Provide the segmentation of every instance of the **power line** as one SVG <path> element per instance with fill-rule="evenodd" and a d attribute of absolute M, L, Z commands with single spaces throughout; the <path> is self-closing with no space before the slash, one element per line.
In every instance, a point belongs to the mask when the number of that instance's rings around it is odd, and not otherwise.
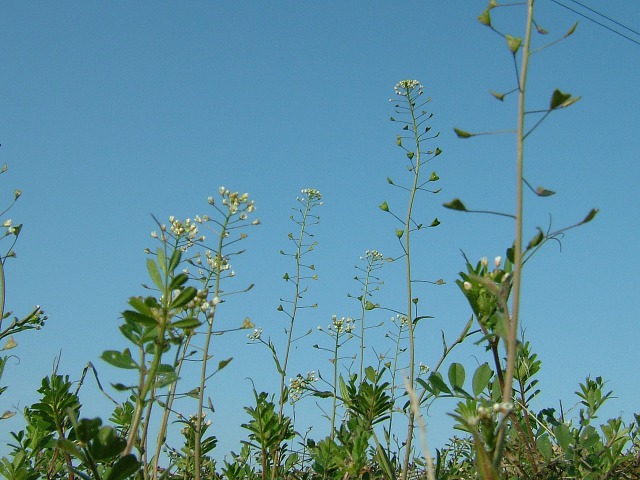
<path fill-rule="evenodd" d="M 585 14 L 566 5 L 561 3 L 557 0 L 549 0 L 552 2 L 594 23 L 618 35 L 635 44 L 640 46 L 640 41 L 630 37 L 593 18 L 588 16 Z M 569 0 L 575 3 L 586 9 L 591 11 L 604 18 L 640 36 L 640 33 L 630 28 L 625 26 L 614 20 L 580 3 L 575 0 Z"/>
<path fill-rule="evenodd" d="M 640 32 L 629 27 L 628 27 L 621 23 L 593 9 L 588 6 L 581 3 L 576 0 L 569 0 L 572 2 L 587 10 L 588 10 L 605 19 L 631 32 L 639 36 L 640 36 Z"/>

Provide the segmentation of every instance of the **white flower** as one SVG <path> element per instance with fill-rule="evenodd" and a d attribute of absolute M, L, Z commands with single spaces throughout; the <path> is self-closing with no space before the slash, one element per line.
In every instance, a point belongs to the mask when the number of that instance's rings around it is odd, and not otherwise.
<path fill-rule="evenodd" d="M 470 282 L 466 281 L 463 284 L 463 286 L 466 291 L 470 291 L 472 288 L 472 284 Z"/>
<path fill-rule="evenodd" d="M 502 260 L 501 256 L 496 256 L 494 260 L 494 264 L 495 268 L 500 268 L 502 261 Z"/>

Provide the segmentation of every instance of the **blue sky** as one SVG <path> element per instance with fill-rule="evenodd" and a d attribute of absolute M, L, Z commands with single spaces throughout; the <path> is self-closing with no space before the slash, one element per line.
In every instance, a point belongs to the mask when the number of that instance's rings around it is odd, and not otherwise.
<path fill-rule="evenodd" d="M 346 295 L 357 291 L 354 266 L 367 249 L 377 249 L 389 256 L 399 256 L 392 220 L 377 209 L 381 200 L 404 201 L 386 184 L 387 175 L 398 181 L 407 176 L 402 152 L 394 146 L 398 127 L 391 124 L 393 86 L 404 77 L 420 79 L 429 98 L 433 130 L 442 132 L 433 145 L 445 151 L 433 164 L 444 190 L 436 197 L 421 197 L 417 214 L 426 222 L 438 217 L 442 223 L 416 240 L 418 276 L 429 279 L 445 278 L 447 285 L 421 290 L 424 308 L 436 318 L 419 331 L 419 360 L 431 365 L 439 358 L 441 329 L 452 339 L 471 314 L 454 281 L 462 267 L 461 248 L 472 259 L 502 255 L 513 238 L 511 221 L 496 217 L 472 216 L 444 210 L 440 204 L 459 196 L 472 208 L 512 210 L 514 137 L 506 135 L 457 140 L 452 127 L 481 131 L 514 128 L 515 101 L 498 102 L 486 92 L 513 89 L 513 65 L 503 40 L 475 21 L 485 5 L 484 1 L 406 2 L 400 7 L 390 2 L 269 2 L 179 2 L 31 2 L 6 4 L 0 23 L 3 74 L 0 78 L 0 163 L 10 165 L 2 179 L 3 197 L 9 203 L 14 187 L 25 192 L 8 217 L 25 226 L 16 249 L 18 258 L 7 263 L 7 305 L 18 314 L 39 303 L 50 317 L 44 330 L 17 337 L 19 362 L 11 363 L 3 380 L 10 388 L 2 397 L 3 409 L 35 402 L 39 379 L 50 373 L 55 357 L 61 354 L 59 371 L 77 379 L 88 360 L 96 365 L 105 384 L 123 378 L 99 359 L 100 352 L 126 346 L 116 327 L 128 296 L 144 294 L 139 284 L 147 282 L 144 248 L 152 246 L 153 214 L 161 218 L 207 213 L 207 199 L 221 185 L 251 194 L 263 225 L 250 232 L 246 252 L 234 266 L 237 285 L 257 284 L 252 292 L 225 305 L 218 322 L 234 326 L 247 315 L 276 341 L 282 342 L 285 317 L 276 311 L 279 299 L 292 293 L 281 277 L 293 265 L 278 253 L 294 225 L 287 219 L 301 188 L 312 187 L 322 191 L 321 223 L 314 229 L 319 245 L 314 254 L 319 276 L 307 297 L 320 305 L 299 318 L 299 332 L 328 323 L 332 314 L 357 316 L 357 304 Z M 537 20 L 555 39 L 580 19 L 575 35 L 533 57 L 530 81 L 530 108 L 545 108 L 555 87 L 583 97 L 575 106 L 551 116 L 528 140 L 526 178 L 559 193 L 548 199 L 526 198 L 528 233 L 533 236 L 537 225 L 560 227 L 579 221 L 593 207 L 601 209 L 595 222 L 568 234 L 561 247 L 547 246 L 528 266 L 524 276 L 523 326 L 542 362 L 543 405 L 574 405 L 577 386 L 588 375 L 604 377 L 619 398 L 611 402 L 606 413 L 631 418 L 640 390 L 634 371 L 640 362 L 635 295 L 639 262 L 638 124 L 640 48 L 546 0 L 539 0 Z M 266 349 L 249 345 L 243 332 L 217 340 L 215 357 L 235 359 L 209 386 L 216 408 L 220 454 L 239 447 L 245 405 L 251 401 L 249 376 L 260 390 L 277 390 L 275 372 Z M 291 373 L 330 369 L 327 359 L 309 346 L 323 339 L 312 336 L 295 351 Z M 637 29 L 640 13 L 632 1 L 583 2 Z M 385 282 L 380 298 L 390 305 L 402 305 L 401 266 L 389 264 L 381 273 Z M 523 11 L 511 6 L 493 15 L 506 33 L 519 34 Z M 428 416 L 432 444 L 440 446 L 451 432 L 441 414 Z M 106 415 L 90 382 L 83 397 L 86 416 Z M 451 359 L 470 365 L 487 360 L 480 348 L 456 351 Z M 21 423 L 15 419 L 0 430 L 2 441 Z M 377 320 L 389 320 L 384 312 L 375 312 Z M 309 414 L 319 415 L 308 401 Z M 442 411 L 454 408 L 443 401 Z"/>

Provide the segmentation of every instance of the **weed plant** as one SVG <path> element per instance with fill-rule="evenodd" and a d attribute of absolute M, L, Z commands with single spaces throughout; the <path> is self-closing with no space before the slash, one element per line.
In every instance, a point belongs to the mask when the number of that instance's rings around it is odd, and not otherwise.
<path fill-rule="evenodd" d="M 435 235 L 440 222 L 435 211 L 426 222 L 416 217 L 416 205 L 438 195 L 440 178 L 430 166 L 443 152 L 435 144 L 423 86 L 415 79 L 402 80 L 395 86 L 391 121 L 399 130 L 396 140 L 409 174 L 405 179 L 386 181 L 405 196 L 401 206 L 385 200 L 378 207 L 394 223 L 390 233 L 398 241 L 398 255 L 386 257 L 376 250 L 367 250 L 357 268 L 356 316 L 334 315 L 316 331 L 300 332 L 296 324 L 301 312 L 318 306 L 308 298 L 317 275 L 312 253 L 318 244 L 313 232 L 324 197 L 313 187 L 302 190 L 290 217 L 296 229 L 287 235 L 289 245 L 279 253 L 291 262 L 282 278 L 291 288 L 291 296 L 279 299 L 277 309 L 285 318 L 283 341 L 265 333 L 248 318 L 236 325 L 221 324 L 220 313 L 226 301 L 253 288 L 250 283 L 238 288 L 232 264 L 249 229 L 259 224 L 250 196 L 221 187 L 208 201 L 209 213 L 182 220 L 170 216 L 167 223 L 156 220 L 155 247 L 147 249 L 148 295 L 130 297 L 119 330 L 127 344 L 102 353 L 105 366 L 120 369 L 120 382 L 113 384 L 113 409 L 101 418 L 84 418 L 80 391 L 86 374 L 98 370 L 89 364 L 77 383 L 55 369 L 38 387 L 39 400 L 23 410 L 25 428 L 11 434 L 10 454 L 0 460 L 0 475 L 9 479 L 217 479 L 485 479 L 640 479 L 640 414 L 627 423 L 618 417 L 600 423 L 598 412 L 613 395 L 602 378 L 587 378 L 577 387 L 577 415 L 550 407 L 534 410 L 531 401 L 542 393 L 537 378 L 543 364 L 521 331 L 520 310 L 525 264 L 549 241 L 559 241 L 567 230 L 591 222 L 598 212 L 594 208 L 578 223 L 558 230 L 539 227 L 526 243 L 524 197 L 529 190 L 537 198 L 552 196 L 554 192 L 542 187 L 534 188 L 526 178 L 525 141 L 548 116 L 571 106 L 580 99 L 556 88 L 545 106 L 530 108 L 526 87 L 531 57 L 574 33 L 575 25 L 562 37 L 537 47 L 535 36 L 548 34 L 535 19 L 535 0 L 503 5 L 491 0 L 477 20 L 503 40 L 516 70 L 515 87 L 506 93 L 490 92 L 500 103 L 516 97 L 515 129 L 509 131 L 475 133 L 455 128 L 459 138 L 495 133 L 516 137 L 514 209 L 491 211 L 468 208 L 458 197 L 443 206 L 460 212 L 496 215 L 514 220 L 514 239 L 505 241 L 505 256 L 473 262 L 463 255 L 465 265 L 456 283 L 471 309 L 471 319 L 460 324 L 458 336 L 449 344 L 442 333 L 440 353 L 431 344 L 417 345 L 417 338 L 439 339 L 437 333 L 416 334 L 430 316 L 423 290 L 444 284 L 442 280 L 418 278 L 414 273 L 423 253 L 415 250 L 415 235 Z M 217 357 L 215 338 L 247 330 L 250 343 L 268 348 L 279 380 L 271 393 L 253 389 L 242 427 L 248 434 L 237 452 L 213 456 L 217 441 L 211 418 L 215 411 L 208 392 L 216 383 L 215 376 L 233 360 Z M 4 218 L 22 193 L 17 189 L 8 208 L 2 212 L 6 250 L 0 258 L 0 338 L 4 343 L 0 360 L 0 379 L 7 365 L 7 351 L 17 347 L 16 335 L 43 327 L 46 317 L 39 306 L 20 319 L 5 310 L 5 262 L 12 257 L 22 226 Z M 435 402 L 451 402 L 456 432 L 443 447 L 431 452 L 426 441 L 425 409 Z M 321 339 L 311 347 L 329 358 L 331 373 L 292 373 L 293 345 L 310 334 Z M 296 426 L 295 404 L 315 401 L 330 433 L 319 439 L 314 430 L 301 433 Z M 393 306 L 379 303 L 376 295 L 386 282 L 384 265 L 395 261 L 403 265 L 402 295 Z M 494 10 L 507 5 L 525 9 L 524 35 L 503 34 L 492 20 Z M 474 341 L 483 359 L 470 375 L 463 364 L 452 360 L 457 345 Z M 383 351 L 375 353 L 369 339 L 370 329 L 386 329 Z M 419 354 L 434 360 L 431 369 L 415 361 Z M 379 322 L 374 314 L 393 315 L 389 323 Z M 172 429 L 183 443 L 172 445 Z M 3 420 L 17 413 L 6 411 Z"/>

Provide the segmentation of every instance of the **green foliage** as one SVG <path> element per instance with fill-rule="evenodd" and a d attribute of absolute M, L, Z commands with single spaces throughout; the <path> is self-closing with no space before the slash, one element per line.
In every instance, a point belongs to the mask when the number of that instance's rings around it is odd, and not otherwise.
<path fill-rule="evenodd" d="M 9 455 L 0 459 L 0 477 L 23 480 L 75 478 L 113 480 L 138 479 L 383 479 L 550 479 L 563 478 L 604 479 L 640 478 L 640 414 L 627 424 L 621 417 L 598 421 L 601 408 L 614 395 L 601 377 L 589 378 L 579 385 L 575 409 L 533 408 L 533 399 L 543 400 L 538 377 L 543 364 L 519 330 L 521 273 L 526 262 L 550 240 L 559 241 L 566 230 L 591 222 L 599 211 L 592 208 L 580 222 L 558 230 L 535 226 L 528 241 L 523 240 L 523 189 L 528 188 L 540 199 L 556 194 L 545 187 L 533 188 L 523 175 L 523 142 L 552 113 L 569 107 L 581 98 L 555 88 L 544 109 L 526 109 L 526 80 L 530 55 L 555 43 L 532 50 L 532 29 L 543 35 L 548 33 L 533 20 L 534 0 L 528 0 L 524 35 L 510 35 L 497 31 L 492 13 L 500 4 L 491 0 L 477 21 L 501 37 L 516 68 L 516 88 L 506 93 L 491 91 L 491 96 L 504 103 L 513 92 L 518 94 L 516 141 L 517 192 L 514 213 L 469 209 L 458 197 L 443 205 L 450 210 L 504 216 L 515 221 L 515 238 L 502 258 L 480 260 L 474 266 L 465 255 L 465 269 L 455 281 L 471 308 L 471 316 L 452 343 L 441 332 L 442 352 L 432 368 L 416 363 L 416 354 L 432 355 L 433 348 L 417 349 L 415 330 L 421 320 L 433 318 L 423 312 L 418 284 L 443 285 L 445 280 L 429 281 L 415 277 L 412 237 L 442 224 L 435 214 L 422 223 L 413 214 L 418 193 L 438 194 L 439 175 L 424 166 L 442 153 L 441 149 L 424 150 L 424 143 L 437 137 L 430 132 L 422 85 L 417 80 L 403 80 L 394 87 L 398 99 L 392 121 L 401 126 L 396 141 L 411 177 L 405 185 L 387 177 L 387 183 L 406 195 L 406 213 L 399 214 L 394 201 L 382 201 L 378 208 L 397 222 L 392 231 L 402 253 L 396 258 L 385 258 L 376 250 L 367 250 L 358 269 L 359 293 L 348 296 L 358 301 L 359 316 L 332 317 L 330 326 L 320 330 L 330 345 L 313 344 L 314 350 L 328 353 L 332 374 L 298 373 L 285 384 L 291 365 L 292 344 L 312 333 L 293 335 L 300 310 L 318 306 L 306 300 L 310 283 L 319 278 L 309 256 L 319 244 L 310 229 L 320 221 L 314 210 L 322 204 L 322 194 L 313 188 L 303 189 L 291 216 L 297 230 L 288 234 L 290 249 L 279 253 L 295 262 L 282 277 L 293 290 L 290 299 L 281 299 L 276 309 L 287 317 L 284 353 L 256 327 L 248 338 L 269 348 L 280 382 L 275 394 L 253 390 L 253 405 L 244 407 L 249 419 L 241 425 L 248 433 L 239 454 L 233 452 L 219 464 L 213 456 L 218 441 L 206 412 L 216 413 L 211 398 L 205 394 L 213 379 L 233 358 L 218 359 L 212 337 L 255 327 L 247 317 L 235 328 L 214 331 L 217 313 L 230 294 L 248 292 L 253 286 L 231 292 L 222 286 L 234 276 L 230 260 L 243 252 L 229 248 L 247 237 L 242 229 L 260 222 L 247 220 L 255 208 L 248 195 L 219 188 L 220 200 L 207 199 L 215 214 L 181 221 L 169 216 L 169 224 L 157 222 L 156 248 L 148 250 L 146 295 L 129 297 L 119 330 L 127 344 L 104 351 L 100 358 L 119 375 L 112 389 L 126 397 L 102 418 L 81 418 L 80 388 L 89 364 L 77 384 L 56 371 L 41 381 L 38 401 L 24 409 L 25 428 L 10 434 Z M 39 307 L 6 325 L 4 265 L 23 227 L 6 220 L 4 237 L 12 243 L 0 261 L 0 340 L 6 340 L 1 352 L 16 348 L 15 334 L 43 327 L 46 317 Z M 431 458 L 421 411 L 437 401 L 454 401 L 452 415 L 457 433 Z M 302 435 L 295 429 L 295 403 L 312 396 L 329 423 L 329 434 L 316 442 L 313 429 Z M 401 307 L 389 307 L 373 296 L 385 282 L 378 272 L 386 262 L 405 260 Z M 386 352 L 376 354 L 377 368 L 368 364 L 368 329 L 384 325 L 369 322 L 383 310 L 394 314 L 385 338 L 392 344 Z M 474 368 L 449 358 L 454 348 L 473 336 L 481 351 Z M 216 233 L 213 247 L 206 247 L 198 228 L 207 223 Z M 188 418 L 178 411 L 175 400 L 196 401 L 195 413 Z M 199 370 L 196 385 L 185 386 L 183 369 L 195 364 Z M 182 445 L 171 446 L 167 431 L 176 424 L 180 429 Z M 398 440 L 396 417 L 406 420 L 407 436 Z M 359 339 L 358 356 L 344 354 L 354 336 Z M 457 137 L 466 139 L 485 134 L 454 128 Z M 423 438 L 422 452 L 413 445 L 416 427 Z M 7 356 L 0 356 L 0 378 L 7 367 Z M 526 124 L 524 115 L 539 115 L 534 124 Z M 559 41 L 575 32 L 574 24 Z M 22 192 L 15 190 L 12 206 Z M 287 401 L 293 414 L 284 414 Z M 320 380 L 328 386 L 322 389 L 315 384 Z M 105 393 L 93 368 L 99 389 Z"/>
<path fill-rule="evenodd" d="M 258 450 L 262 478 L 279 478 L 287 472 L 280 469 L 287 464 L 286 457 L 287 445 L 285 441 L 292 439 L 294 434 L 290 419 L 279 415 L 276 411 L 276 407 L 273 401 L 269 399 L 266 392 L 257 393 L 254 388 L 255 407 L 244 407 L 251 420 L 241 426 L 248 430 L 250 442 L 246 442 L 247 445 Z"/>

